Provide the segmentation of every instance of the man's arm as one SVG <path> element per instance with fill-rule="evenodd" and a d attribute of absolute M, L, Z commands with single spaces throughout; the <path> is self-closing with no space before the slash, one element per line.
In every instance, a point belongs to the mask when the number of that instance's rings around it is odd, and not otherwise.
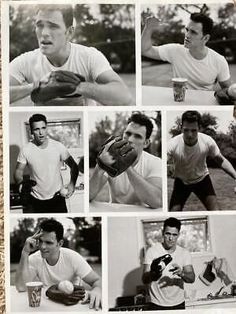
<path fill-rule="evenodd" d="M 92 270 L 91 270 L 88 275 L 87 275 L 83 278 L 83 282 L 84 281 L 92 287 L 91 291 L 88 291 L 90 299 L 89 309 L 90 308 L 94 308 L 98 311 L 101 306 L 102 292 L 101 283 L 101 279 L 97 273 Z"/>
<path fill-rule="evenodd" d="M 143 271 L 142 280 L 143 284 L 149 284 L 153 281 L 153 277 L 151 272 L 150 269 L 150 265 L 148 264 L 144 264 L 143 267 Z"/>
<path fill-rule="evenodd" d="M 97 165 L 96 165 L 93 173 L 90 179 L 89 184 L 89 201 L 91 201 L 94 199 L 105 184 L 107 181 L 107 177 L 103 174 L 106 172 L 102 169 Z"/>
<path fill-rule="evenodd" d="M 104 105 L 133 105 L 134 102 L 130 93 L 127 87 L 121 79 L 117 73 L 112 70 L 108 70 L 99 75 L 95 83 L 85 82 L 81 82 L 76 89 L 76 93 L 80 94 L 88 98 L 91 98 L 100 103 Z"/>
<path fill-rule="evenodd" d="M 234 168 L 230 162 L 221 154 L 217 156 L 214 159 L 215 161 L 221 169 L 222 169 L 234 179 L 236 180 L 236 172 Z"/>
<path fill-rule="evenodd" d="M 70 182 L 67 186 L 68 192 L 66 196 L 66 198 L 67 198 L 71 197 L 74 192 L 77 178 L 79 173 L 78 166 L 72 156 L 70 155 L 65 161 L 65 162 L 70 168 Z"/>
<path fill-rule="evenodd" d="M 231 79 L 229 79 L 225 81 L 221 81 L 221 83 L 219 80 L 219 84 L 222 89 L 230 87 L 231 83 Z"/>
<path fill-rule="evenodd" d="M 161 207 L 162 203 L 162 182 L 161 178 L 157 177 L 147 178 L 149 179 L 144 179 L 141 175 L 136 172 L 132 166 L 126 170 L 130 182 L 134 189 L 136 194 L 140 200 L 142 202 L 148 205 L 152 208 L 156 208 Z"/>
<path fill-rule="evenodd" d="M 23 178 L 24 170 L 26 166 L 27 165 L 19 162 L 17 162 L 16 168 L 14 174 L 14 178 L 17 185 L 19 185 L 23 180 Z"/>
<path fill-rule="evenodd" d="M 36 250 L 38 246 L 38 241 L 40 236 L 42 235 L 40 231 L 38 231 L 31 237 L 27 238 L 24 247 L 22 251 L 21 256 L 20 262 L 16 273 L 16 281 L 15 283 L 17 291 L 22 292 L 26 290 L 26 283 L 33 280 L 34 279 L 30 271 L 29 262 L 29 257 L 30 253 Z"/>
<path fill-rule="evenodd" d="M 195 273 L 192 265 L 186 265 L 182 268 L 177 264 L 172 264 L 172 265 L 175 270 L 171 273 L 174 275 L 176 275 L 180 277 L 184 282 L 189 283 L 193 283 L 195 280 Z"/>
<path fill-rule="evenodd" d="M 12 77 L 10 77 L 10 103 L 12 103 L 19 100 L 31 95 L 34 85 L 33 83 L 22 85 L 14 78 Z"/>
<path fill-rule="evenodd" d="M 142 33 L 141 42 L 141 47 L 142 55 L 153 59 L 160 60 L 161 60 L 161 58 L 158 51 L 158 47 L 152 45 L 152 34 L 157 31 L 162 31 L 166 26 L 166 24 L 160 22 L 157 18 L 153 17 L 151 17 L 146 20 L 146 23 Z"/>

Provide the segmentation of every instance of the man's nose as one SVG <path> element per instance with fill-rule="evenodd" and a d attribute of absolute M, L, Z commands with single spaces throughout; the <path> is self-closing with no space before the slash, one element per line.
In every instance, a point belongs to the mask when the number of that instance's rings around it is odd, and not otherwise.
<path fill-rule="evenodd" d="M 41 31 L 41 35 L 44 36 L 48 36 L 49 34 L 49 28 L 46 26 L 44 26 Z"/>

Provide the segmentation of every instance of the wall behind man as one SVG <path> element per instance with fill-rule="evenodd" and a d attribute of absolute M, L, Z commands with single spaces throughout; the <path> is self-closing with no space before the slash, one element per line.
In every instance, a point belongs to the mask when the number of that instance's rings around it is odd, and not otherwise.
<path fill-rule="evenodd" d="M 111 217 L 108 221 L 108 292 L 109 290 L 108 302 L 109 308 L 116 306 L 116 298 L 120 296 L 136 295 L 136 286 L 141 284 L 142 268 L 142 252 L 143 242 L 141 233 L 141 220 L 144 218 L 136 217 Z M 198 253 L 192 254 L 192 260 L 196 275 L 196 282 L 192 285 L 190 284 L 186 285 L 187 295 L 189 290 L 194 289 L 201 290 L 206 294 L 217 291 L 220 280 L 216 280 L 210 287 L 206 287 L 199 279 L 198 276 L 205 268 L 205 262 L 211 261 L 215 255 L 218 258 L 226 258 L 235 277 L 236 273 L 236 254 L 233 249 L 236 245 L 235 229 L 236 221 L 236 217 L 231 215 L 215 215 L 209 217 L 209 221 L 212 246 L 212 252 L 200 254 Z"/>
<path fill-rule="evenodd" d="M 29 118 L 35 113 L 39 113 L 44 114 L 47 118 L 47 120 L 61 119 L 62 120 L 78 118 L 82 119 L 81 120 L 81 135 L 83 140 L 83 116 L 82 112 L 77 112 L 79 111 L 73 112 L 44 112 L 40 111 L 34 112 L 11 112 L 9 119 L 9 135 L 10 157 L 9 161 L 10 177 L 10 183 L 14 183 L 14 179 L 13 176 L 17 160 L 18 155 L 21 147 L 27 143 L 27 136 L 25 126 L 25 122 L 28 122 Z M 81 156 L 83 153 L 83 146 L 76 152 Z M 73 152 L 72 153 L 73 156 Z"/>

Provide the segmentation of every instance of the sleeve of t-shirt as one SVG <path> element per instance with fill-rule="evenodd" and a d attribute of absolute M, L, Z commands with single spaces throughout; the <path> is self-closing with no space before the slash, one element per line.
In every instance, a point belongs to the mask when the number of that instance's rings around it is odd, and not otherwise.
<path fill-rule="evenodd" d="M 148 174 L 146 175 L 146 179 L 149 178 L 157 177 L 161 178 L 162 176 L 162 160 L 159 158 L 149 158 L 149 160 L 147 162 L 148 170 Z"/>
<path fill-rule="evenodd" d="M 208 155 L 212 157 L 216 157 L 216 156 L 220 155 L 220 150 L 218 146 L 214 140 L 214 138 L 213 140 L 210 136 L 209 139 L 209 153 Z"/>
<path fill-rule="evenodd" d="M 91 53 L 92 51 L 90 58 L 90 67 L 93 80 L 94 80 L 95 82 L 99 75 L 103 74 L 102 73 L 112 69 L 108 61 L 104 55 L 99 51 L 95 48 L 91 47 Z"/>
<path fill-rule="evenodd" d="M 22 54 L 14 59 L 10 62 L 10 76 L 17 80 L 20 84 L 27 83 L 26 76 L 25 72 L 27 67 L 25 61 L 26 54 Z"/>
<path fill-rule="evenodd" d="M 92 269 L 90 265 L 88 263 L 79 253 L 75 252 L 74 252 L 73 256 L 73 260 L 74 274 L 73 283 L 78 285 L 81 284 L 81 279 L 82 279 L 92 271 Z"/>
<path fill-rule="evenodd" d="M 22 148 L 19 153 L 17 160 L 17 162 L 21 163 L 22 164 L 27 164 L 27 158 L 25 153 L 25 149 L 23 148 Z"/>
<path fill-rule="evenodd" d="M 173 58 L 176 57 L 177 52 L 178 48 L 181 45 L 175 44 L 164 44 L 166 45 L 161 45 L 157 47 L 159 55 L 162 61 L 167 61 L 171 63 L 173 62 Z"/>
<path fill-rule="evenodd" d="M 184 262 L 183 266 L 193 265 L 192 264 L 192 258 L 190 253 L 186 250 L 184 250 L 184 259 L 183 257 Z"/>
<path fill-rule="evenodd" d="M 226 60 L 222 55 L 221 58 L 217 64 L 217 65 L 219 68 L 217 78 L 218 81 L 221 82 L 225 81 L 229 79 L 230 79 L 230 73 L 228 64 Z"/>
<path fill-rule="evenodd" d="M 154 258 L 153 249 L 152 247 L 151 247 L 147 249 L 144 259 L 143 264 L 151 265 L 152 262 Z"/>
<path fill-rule="evenodd" d="M 63 161 L 67 160 L 70 155 L 68 150 L 62 143 L 58 142 L 58 146 L 60 151 L 61 161 Z"/>

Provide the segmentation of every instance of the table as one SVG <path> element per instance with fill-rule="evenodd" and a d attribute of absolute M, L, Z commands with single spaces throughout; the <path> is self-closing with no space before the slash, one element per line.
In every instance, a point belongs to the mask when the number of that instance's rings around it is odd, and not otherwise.
<path fill-rule="evenodd" d="M 28 303 L 28 299 L 27 292 L 17 292 L 16 288 L 13 286 L 10 287 L 11 307 L 11 312 L 22 313 L 33 313 L 37 312 L 41 313 L 52 312 L 56 313 L 61 312 L 69 313 L 72 312 L 85 312 L 92 311 L 89 308 L 88 304 L 78 304 L 70 306 L 66 306 L 62 304 L 58 303 L 56 303 L 47 298 L 45 294 L 46 289 L 42 289 L 42 294 L 40 307 L 32 308 L 34 307 L 29 307 Z"/>
<path fill-rule="evenodd" d="M 152 208 L 139 205 L 133 205 L 123 204 L 113 203 L 103 202 L 94 201 L 90 202 L 90 211 L 93 212 L 128 212 L 150 212 L 148 213 L 155 211 L 162 211 L 162 208 L 154 209 L 152 209 Z"/>
<path fill-rule="evenodd" d="M 154 106 L 152 105 L 171 106 L 180 106 L 184 105 L 197 106 L 208 106 L 219 105 L 217 101 L 214 96 L 214 91 L 192 90 L 188 89 L 186 92 L 185 101 L 183 102 L 175 102 L 173 96 L 173 89 L 169 87 L 146 86 L 142 86 L 142 105 L 147 106 L 147 105 Z"/>

